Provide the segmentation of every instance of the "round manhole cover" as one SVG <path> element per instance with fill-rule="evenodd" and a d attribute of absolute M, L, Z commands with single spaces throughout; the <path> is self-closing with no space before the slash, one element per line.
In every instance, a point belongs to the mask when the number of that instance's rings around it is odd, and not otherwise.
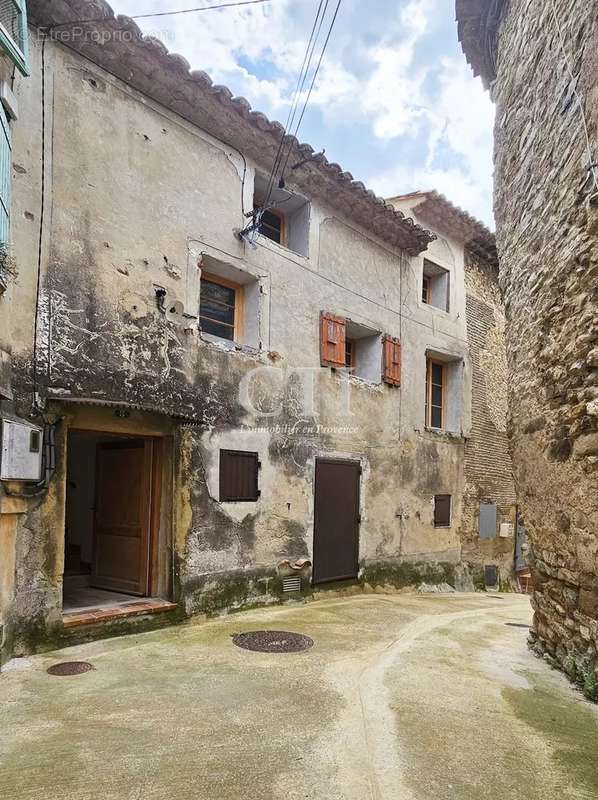
<path fill-rule="evenodd" d="M 262 630 L 235 634 L 232 638 L 235 645 L 244 649 L 259 652 L 280 653 L 299 652 L 311 648 L 315 642 L 309 637 L 302 634 L 284 631 L 266 630 Z"/>
<path fill-rule="evenodd" d="M 61 662 L 53 665 L 47 669 L 48 674 L 59 676 L 70 676 L 84 673 L 94 669 L 93 665 L 87 662 L 77 661 L 70 662 Z"/>

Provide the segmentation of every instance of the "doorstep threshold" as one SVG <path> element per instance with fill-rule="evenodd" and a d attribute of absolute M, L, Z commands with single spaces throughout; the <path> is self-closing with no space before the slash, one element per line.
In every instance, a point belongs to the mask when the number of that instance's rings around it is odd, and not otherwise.
<path fill-rule="evenodd" d="M 73 609 L 63 613 L 63 624 L 65 628 L 109 621 L 147 614 L 154 614 L 174 610 L 178 604 L 158 598 L 141 598 L 130 602 L 115 604 L 111 606 L 105 606 L 94 608 L 88 608 L 80 610 Z"/>

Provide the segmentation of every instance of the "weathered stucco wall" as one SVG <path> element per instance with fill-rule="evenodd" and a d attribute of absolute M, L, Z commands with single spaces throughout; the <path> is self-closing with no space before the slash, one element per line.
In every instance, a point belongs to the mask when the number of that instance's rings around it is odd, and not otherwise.
<path fill-rule="evenodd" d="M 471 370 L 467 350 L 462 245 L 442 239 L 433 246 L 450 273 L 453 298 L 450 315 L 421 307 L 421 257 L 411 260 L 314 200 L 310 208 L 309 257 L 302 256 L 262 239 L 253 251 L 233 234 L 243 224 L 242 207 L 251 208 L 255 170 L 267 171 L 269 164 L 244 164 L 238 154 L 58 44 L 46 43 L 46 219 L 43 242 L 38 369 L 39 390 L 50 398 L 48 413 L 58 420 L 57 469 L 49 493 L 38 501 L 19 529 L 17 594 L 11 617 L 15 629 L 60 630 L 64 546 L 65 446 L 68 427 L 121 425 L 111 409 L 93 409 L 93 421 L 73 417 L 73 398 L 131 404 L 160 413 L 164 422 L 137 410 L 126 420 L 127 432 L 154 430 L 153 436 L 172 436 L 172 514 L 164 533 L 172 579 L 169 589 L 187 614 L 279 595 L 275 567 L 279 559 L 312 555 L 314 471 L 317 455 L 347 456 L 362 463 L 360 561 L 368 579 L 400 580 L 405 560 L 446 575 L 461 559 L 464 436 L 471 427 Z M 255 326 L 258 336 L 253 347 L 233 348 L 199 335 L 192 319 L 177 320 L 160 313 L 155 300 L 155 285 L 167 289 L 167 306 L 179 299 L 189 314 L 197 315 L 199 263 L 210 271 L 216 266 L 258 286 Z M 402 341 L 403 384 L 400 389 L 319 369 L 319 311 L 329 311 Z M 15 203 L 14 248 L 19 263 L 34 264 L 40 190 L 40 85 L 37 78 L 18 84 L 23 116 L 15 140 Z M 457 429 L 449 435 L 424 430 L 425 360 L 429 350 L 453 356 L 460 363 L 454 400 Z M 260 452 L 260 497 L 255 504 L 219 503 L 217 488 L 218 451 L 221 447 Z M 19 406 L 23 414 L 31 404 L 32 325 L 35 302 L 35 275 L 29 274 L 18 286 L 14 332 Z M 433 528 L 433 495 L 446 493 L 454 496 L 452 526 Z M 310 378 L 296 368 L 314 370 L 314 408 L 302 400 Z M 249 379 L 253 410 L 240 402 L 239 386 Z M 40 74 L 40 42 L 32 41 L 33 77 Z"/>
<path fill-rule="evenodd" d="M 598 6 L 585 0 L 556 0 L 553 6 L 540 0 L 513 0 L 507 4 L 498 39 L 498 78 L 493 90 L 497 106 L 496 129 L 496 213 L 502 284 L 506 300 L 511 411 L 510 434 L 518 495 L 530 541 L 535 585 L 534 639 L 536 648 L 564 668 L 596 697 L 598 626 L 598 202 L 588 164 L 598 161 Z M 594 153 L 588 154 L 583 118 Z"/>

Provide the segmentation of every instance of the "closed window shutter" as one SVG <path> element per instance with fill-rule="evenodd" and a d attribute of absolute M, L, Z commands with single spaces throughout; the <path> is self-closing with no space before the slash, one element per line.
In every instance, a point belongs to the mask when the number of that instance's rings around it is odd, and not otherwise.
<path fill-rule="evenodd" d="M 325 312 L 321 312 L 320 323 L 320 337 L 321 365 L 341 368 L 345 366 L 346 352 L 345 354 L 346 331 L 346 319 Z"/>
<path fill-rule="evenodd" d="M 12 162 L 11 141 L 11 134 L 8 119 L 3 106 L 0 102 L 0 214 L 0 243 L 8 244 L 9 240 L 9 227 L 11 196 Z"/>
<path fill-rule="evenodd" d="M 391 385 L 399 386 L 401 382 L 401 344 L 399 340 L 386 335 L 383 342 L 383 381 Z"/>
<path fill-rule="evenodd" d="M 25 0 L 0 0 L 0 47 L 16 66 L 23 75 L 28 76 L 30 72 L 28 60 L 28 38 L 26 4 Z"/>
<path fill-rule="evenodd" d="M 220 480 L 219 495 L 221 502 L 248 501 L 256 501 L 260 495 L 258 486 L 259 461 L 257 452 L 220 450 L 220 461 L 219 476 Z"/>

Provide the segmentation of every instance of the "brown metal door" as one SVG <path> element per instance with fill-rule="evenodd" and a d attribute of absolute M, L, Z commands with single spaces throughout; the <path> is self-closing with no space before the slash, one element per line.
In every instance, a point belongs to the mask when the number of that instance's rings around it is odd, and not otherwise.
<path fill-rule="evenodd" d="M 356 578 L 358 573 L 359 545 L 359 504 L 361 468 L 359 462 L 325 459 L 316 459 L 314 526 L 314 561 L 313 583 L 321 583 Z"/>
<path fill-rule="evenodd" d="M 98 444 L 96 464 L 96 496 L 94 538 L 94 563 L 91 583 L 94 587 L 141 595 L 147 594 L 148 586 L 151 513 L 152 441 L 147 439 L 130 440 Z"/>

